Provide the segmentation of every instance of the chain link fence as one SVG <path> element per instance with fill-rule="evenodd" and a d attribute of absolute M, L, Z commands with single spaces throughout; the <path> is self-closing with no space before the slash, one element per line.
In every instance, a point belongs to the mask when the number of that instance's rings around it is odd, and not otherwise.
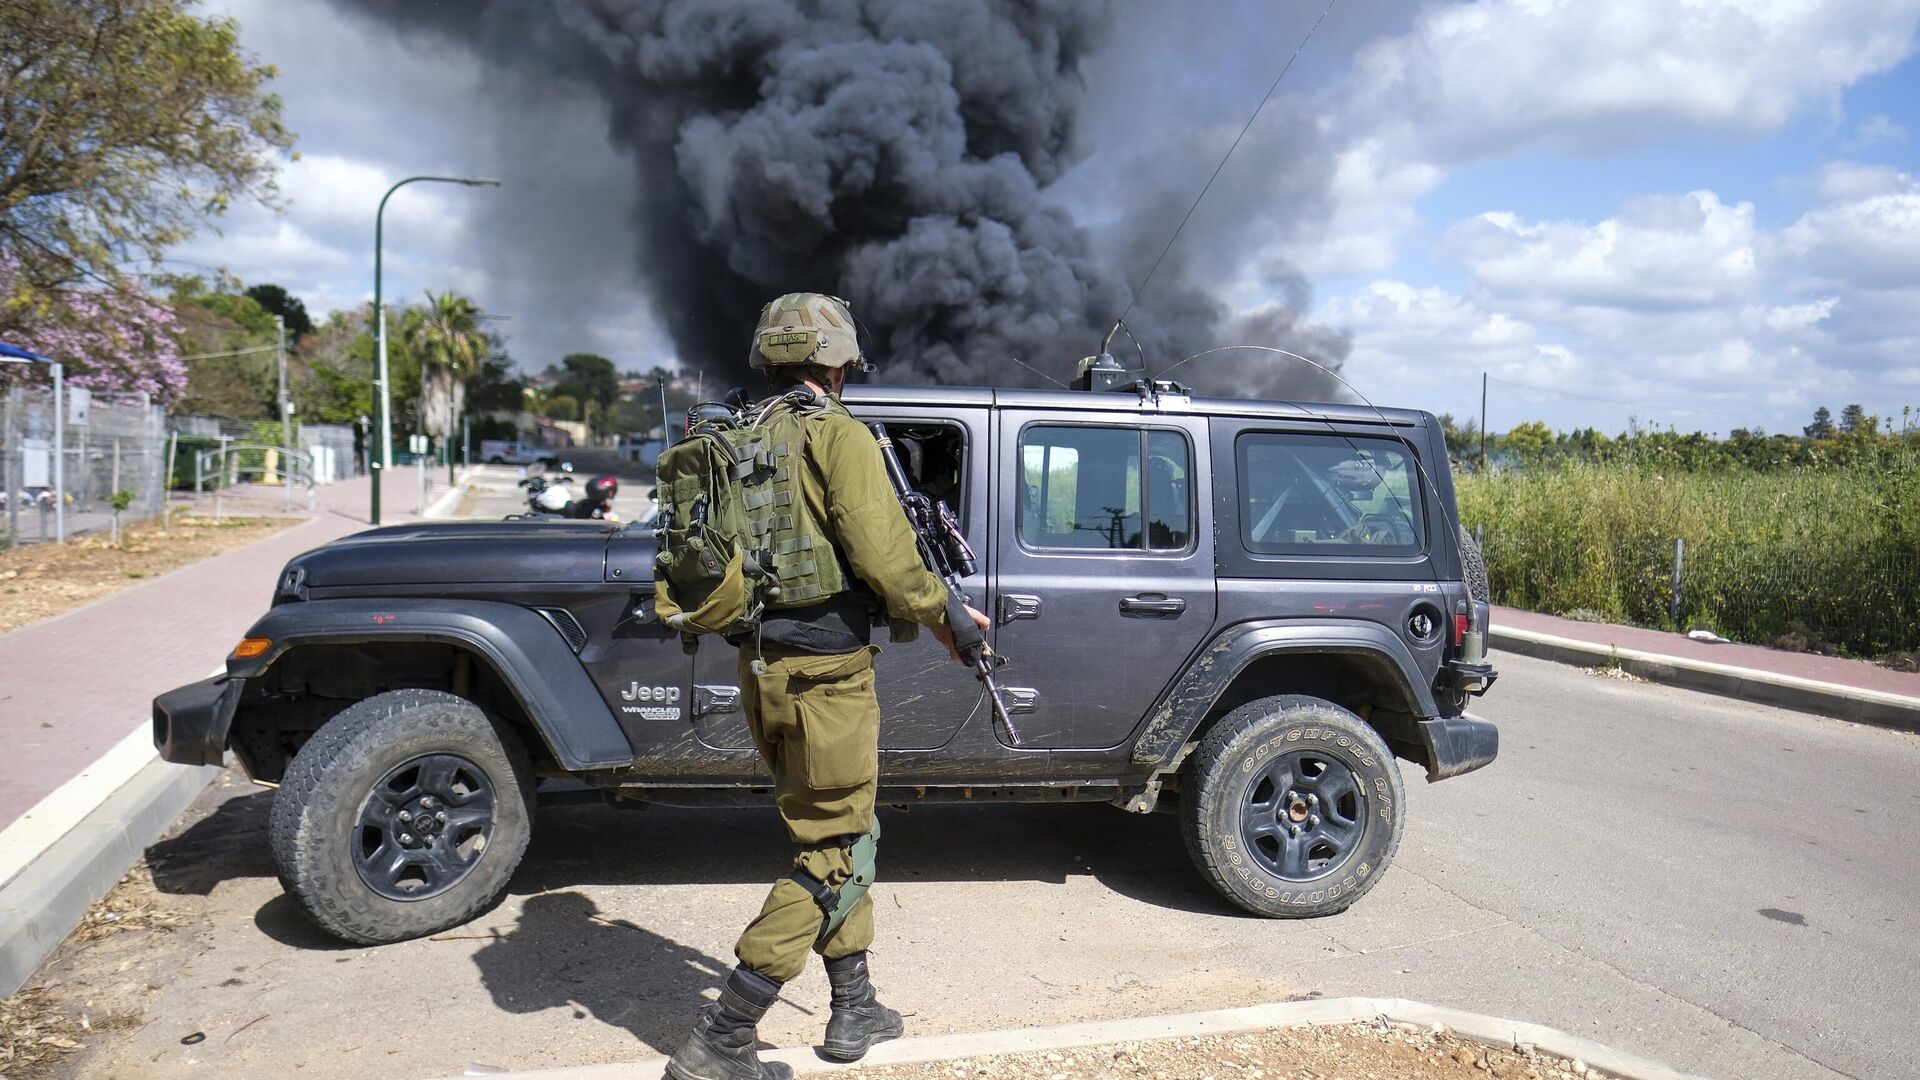
<path fill-rule="evenodd" d="M 1669 630 L 1709 629 L 1732 640 L 1785 648 L 1873 656 L 1920 650 L 1920 622 L 1912 617 L 1920 601 L 1920 551 L 1870 550 L 1838 544 L 1786 552 L 1764 544 L 1719 540 L 1692 543 L 1653 535 L 1563 536 L 1551 531 L 1476 530 L 1486 559 L 1494 603 L 1585 620 L 1617 622 Z"/>
<path fill-rule="evenodd" d="M 94 394 L 68 388 L 64 429 L 56 441 L 53 394 L 49 388 L 15 386 L 0 392 L 0 504 L 0 547 L 56 539 L 62 515 L 67 536 L 110 528 L 117 510 L 122 525 L 163 512 L 166 501 L 164 478 L 168 440 L 165 412 L 140 394 Z"/>

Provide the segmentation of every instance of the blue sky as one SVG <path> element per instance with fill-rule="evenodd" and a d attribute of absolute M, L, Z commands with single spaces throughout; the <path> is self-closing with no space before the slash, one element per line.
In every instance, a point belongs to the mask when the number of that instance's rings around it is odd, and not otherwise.
<path fill-rule="evenodd" d="M 1217 294 L 1248 312 L 1277 300 L 1276 268 L 1296 270 L 1312 284 L 1311 320 L 1351 336 L 1346 374 L 1370 399 L 1467 417 L 1477 413 L 1481 372 L 1493 373 L 1491 428 L 1539 418 L 1558 428 L 1655 424 L 1724 432 L 1734 426 L 1796 431 L 1816 406 L 1859 402 L 1884 415 L 1920 400 L 1920 0 L 1613 0 L 1383 0 L 1337 6 L 1180 241 Z M 418 170 L 502 175 L 503 190 L 412 187 L 388 211 L 390 294 L 455 286 L 502 315 L 516 356 L 534 368 L 577 348 L 603 352 L 632 368 L 670 356 L 634 267 L 643 255 L 620 223 L 634 172 L 605 142 L 605 106 L 562 85 L 503 80 L 463 56 L 412 47 L 320 0 L 209 0 L 241 21 L 245 45 L 282 70 L 279 88 L 303 155 L 283 172 L 290 207 L 278 217 L 246 207 L 176 257 L 283 284 L 321 312 L 363 302 L 370 293 L 371 207 L 388 182 Z M 1080 130 L 1085 157 L 1051 192 L 1097 234 L 1125 218 L 1145 183 L 1192 193 L 1322 5 L 1217 0 L 1193 5 L 1125 6 L 1104 50 L 1089 66 Z M 527 133 L 498 130 L 508 108 L 542 117 L 530 155 Z M 571 268 L 565 287 L 542 267 Z"/>

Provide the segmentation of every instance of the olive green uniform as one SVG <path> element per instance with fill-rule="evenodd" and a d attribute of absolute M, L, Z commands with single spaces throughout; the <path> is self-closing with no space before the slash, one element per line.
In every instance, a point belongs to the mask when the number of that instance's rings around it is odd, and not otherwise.
<path fill-rule="evenodd" d="M 750 732 L 773 778 L 778 809 L 796 846 L 795 868 L 837 890 L 853 871 L 850 843 L 872 829 L 878 768 L 879 708 L 874 684 L 873 647 L 826 655 L 786 650 L 771 641 L 756 648 L 751 639 L 741 645 L 738 670 Z M 852 572 L 879 596 L 890 618 L 936 627 L 945 625 L 946 586 L 921 562 L 914 536 L 890 482 L 874 435 L 834 402 L 809 422 L 802 463 L 793 484 Z M 866 950 L 874 935 L 871 897 L 864 897 L 830 937 L 818 941 L 824 918 L 813 896 L 797 882 L 784 878 L 771 889 L 761 911 L 740 938 L 735 952 L 742 964 L 782 983 L 802 973 L 809 948 L 833 960 Z M 766 661 L 762 675 L 752 669 L 756 656 Z"/>

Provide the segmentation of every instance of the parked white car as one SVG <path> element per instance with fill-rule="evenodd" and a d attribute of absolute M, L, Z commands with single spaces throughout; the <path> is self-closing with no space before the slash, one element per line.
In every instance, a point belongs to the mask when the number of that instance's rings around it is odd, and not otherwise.
<path fill-rule="evenodd" d="M 480 459 L 491 464 L 528 465 L 540 464 L 551 465 L 557 460 L 555 453 L 548 449 L 514 441 L 502 440 L 482 440 L 480 447 Z"/>

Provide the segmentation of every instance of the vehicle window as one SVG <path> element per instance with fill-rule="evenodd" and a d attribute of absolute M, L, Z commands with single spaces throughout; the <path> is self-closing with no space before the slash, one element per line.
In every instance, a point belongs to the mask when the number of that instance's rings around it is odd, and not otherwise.
<path fill-rule="evenodd" d="M 1021 433 L 1021 491 L 1018 516 L 1020 539 L 1029 547 L 1047 549 L 1184 550 L 1192 540 L 1191 451 L 1185 436 L 1173 431 L 1073 426 L 1033 425 Z"/>
<path fill-rule="evenodd" d="M 1422 518 L 1412 456 L 1404 444 L 1392 439 L 1334 435 L 1246 433 L 1236 443 L 1242 541 L 1249 551 L 1268 554 L 1337 554 L 1390 555 L 1419 553 Z"/>
<path fill-rule="evenodd" d="M 963 533 L 966 528 L 966 432 L 960 425 L 945 422 L 890 421 L 885 425 L 912 486 L 916 490 L 948 505 L 959 519 Z"/>

